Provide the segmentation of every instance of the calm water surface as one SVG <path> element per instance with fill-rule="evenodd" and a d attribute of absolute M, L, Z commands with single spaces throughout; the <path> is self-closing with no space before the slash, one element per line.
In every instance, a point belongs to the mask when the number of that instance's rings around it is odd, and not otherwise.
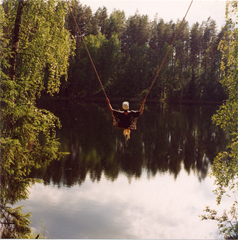
<path fill-rule="evenodd" d="M 60 161 L 52 162 L 50 166 L 32 172 L 32 177 L 43 179 L 45 184 L 35 184 L 30 191 L 29 199 L 18 203 L 18 205 L 25 205 L 24 212 L 32 211 L 32 228 L 40 232 L 41 226 L 39 219 L 44 224 L 47 238 L 147 238 L 167 239 L 178 238 L 182 239 L 213 238 L 219 238 L 216 222 L 201 221 L 199 217 L 206 205 L 215 206 L 215 195 L 211 192 L 214 188 L 212 179 L 207 175 L 213 160 L 217 153 L 225 148 L 227 139 L 225 134 L 210 122 L 211 117 L 218 106 L 178 106 L 162 107 L 156 104 L 147 104 L 143 115 L 139 118 L 136 131 L 132 131 L 131 138 L 127 143 L 121 131 L 113 128 L 111 115 L 105 104 L 80 104 L 65 102 L 46 104 L 40 103 L 56 114 L 62 122 L 62 127 L 57 133 L 62 145 L 62 150 L 70 152 L 70 155 Z M 131 104 L 132 108 L 138 109 L 139 105 Z M 120 104 L 114 103 L 113 107 L 118 109 Z M 224 206 L 229 203 L 225 201 Z"/>

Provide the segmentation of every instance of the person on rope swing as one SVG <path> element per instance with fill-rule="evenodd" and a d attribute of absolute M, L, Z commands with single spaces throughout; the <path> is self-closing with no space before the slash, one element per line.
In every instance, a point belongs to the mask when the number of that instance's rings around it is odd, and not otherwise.
<path fill-rule="evenodd" d="M 122 128 L 124 129 L 123 133 L 127 140 L 130 138 L 130 129 L 136 129 L 135 123 L 136 125 L 136 119 L 142 114 L 144 109 L 144 105 L 146 101 L 145 98 L 143 101 L 140 110 L 138 111 L 133 110 L 129 111 L 129 102 L 125 101 L 122 104 L 123 111 L 113 109 L 108 98 L 106 98 L 106 99 L 109 109 L 115 118 L 116 117 L 119 121 L 113 125 L 117 126 L 116 127 Z"/>

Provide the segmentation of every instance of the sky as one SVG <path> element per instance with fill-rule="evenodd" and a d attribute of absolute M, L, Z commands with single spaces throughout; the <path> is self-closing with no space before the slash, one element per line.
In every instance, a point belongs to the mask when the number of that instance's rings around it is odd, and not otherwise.
<path fill-rule="evenodd" d="M 93 14 L 100 6 L 101 8 L 104 6 L 107 8 L 108 16 L 114 9 L 119 10 L 124 10 L 126 17 L 132 16 L 136 13 L 137 9 L 141 15 L 148 15 L 150 20 L 154 20 L 156 13 L 158 13 L 158 18 L 162 18 L 165 22 L 169 22 L 172 19 L 175 23 L 178 19 L 182 20 L 188 8 L 191 1 L 187 0 L 182 1 L 180 0 L 80 0 L 80 3 L 91 7 Z M 215 20 L 219 29 L 224 25 L 225 21 L 225 0 L 194 0 L 186 18 L 189 23 L 190 28 L 195 22 L 201 23 L 206 20 L 210 17 Z"/>
<path fill-rule="evenodd" d="M 39 220 L 43 222 L 47 232 L 47 238 L 56 239 L 110 239 L 114 238 L 121 239 L 223 239 L 222 236 L 218 236 L 217 221 L 201 221 L 199 215 L 204 214 L 203 210 L 206 205 L 218 210 L 220 215 L 225 208 L 229 209 L 235 197 L 227 198 L 225 196 L 220 206 L 216 206 L 215 196 L 212 191 L 215 188 L 213 184 L 214 179 L 208 177 L 200 182 L 196 174 L 192 172 L 188 173 L 182 169 L 176 179 L 168 172 L 161 174 L 157 173 L 154 177 L 148 178 L 147 172 L 143 171 L 142 175 L 138 178 L 131 178 L 129 182 L 128 179 L 124 174 L 120 174 L 113 182 L 102 174 L 100 181 L 91 182 L 89 174 L 86 179 L 81 185 L 76 185 L 69 187 L 64 186 L 58 187 L 52 184 L 48 185 L 44 185 L 39 183 L 35 184 L 30 191 L 29 199 L 20 202 L 15 206 L 25 205 L 23 213 L 32 212 L 32 228 L 39 232 L 42 227 Z"/>
<path fill-rule="evenodd" d="M 100 7 L 106 6 L 108 14 L 112 13 L 114 9 L 119 10 L 124 10 L 126 17 L 132 16 L 136 13 L 137 9 L 141 15 L 147 15 L 151 21 L 154 20 L 156 14 L 158 14 L 158 18 L 162 18 L 165 22 L 169 22 L 172 19 L 175 23 L 178 19 L 182 20 L 186 12 L 191 1 L 189 0 L 130 0 L 78 0 L 82 5 L 86 5 L 91 7 L 93 14 Z M 195 22 L 201 23 L 206 20 L 210 17 L 217 22 L 218 31 L 225 23 L 225 8 L 226 0 L 193 0 L 193 3 L 187 15 L 186 19 L 189 23 L 190 28 Z M 3 0 L 0 0 L 1 4 Z"/>

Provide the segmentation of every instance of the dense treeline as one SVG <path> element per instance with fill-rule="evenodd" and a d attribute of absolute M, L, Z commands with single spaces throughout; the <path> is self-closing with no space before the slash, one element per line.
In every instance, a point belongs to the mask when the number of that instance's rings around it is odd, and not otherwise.
<path fill-rule="evenodd" d="M 167 23 L 157 17 L 151 22 L 147 15 L 141 15 L 137 12 L 132 16 L 126 19 L 124 11 L 114 10 L 109 16 L 106 7 L 100 8 L 93 14 L 89 6 L 84 6 L 78 1 L 74 1 L 72 4 L 73 13 L 84 37 L 86 43 L 100 77 L 110 98 L 118 98 L 120 97 L 135 98 L 143 97 L 150 86 L 163 59 L 175 35 L 181 21 L 175 22 L 171 21 Z M 221 53 L 218 49 L 218 44 L 224 35 L 225 27 L 218 32 L 216 22 L 209 17 L 205 22 L 193 24 L 191 28 L 186 20 L 181 29 L 150 94 L 149 98 L 168 100 L 222 100 L 226 97 L 220 83 L 222 73 L 220 69 Z M 69 11 L 66 23 L 68 29 L 76 40 L 77 47 L 74 57 L 70 59 L 69 76 L 68 82 L 63 82 L 61 90 L 61 96 L 87 97 L 92 95 L 102 96 L 97 78 L 80 37 L 78 35 L 75 23 Z"/>

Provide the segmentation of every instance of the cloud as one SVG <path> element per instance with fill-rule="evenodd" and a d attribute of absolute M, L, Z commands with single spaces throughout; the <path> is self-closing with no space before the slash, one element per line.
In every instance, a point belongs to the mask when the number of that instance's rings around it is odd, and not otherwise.
<path fill-rule="evenodd" d="M 39 231 L 41 227 L 39 220 L 43 221 L 49 238 L 118 238 L 128 239 L 132 238 L 136 239 L 141 238 L 154 238 L 158 239 L 163 238 L 169 239 L 174 238 L 218 238 L 217 223 L 209 221 L 201 221 L 199 217 L 206 204 L 215 207 L 215 197 L 212 191 L 214 187 L 212 179 L 206 178 L 203 182 L 199 182 L 196 176 L 192 174 L 188 175 L 183 169 L 175 181 L 172 175 L 166 174 L 158 174 L 154 177 L 149 179 L 144 171 L 140 179 L 133 179 L 129 182 L 126 176 L 122 174 L 113 182 L 109 181 L 103 175 L 100 182 L 92 182 L 88 176 L 85 182 L 80 186 L 74 186 L 70 188 L 64 187 L 58 188 L 52 185 L 45 186 L 42 184 L 36 184 L 31 191 L 29 199 L 20 203 L 26 205 L 24 212 L 33 211 L 32 226 Z"/>

